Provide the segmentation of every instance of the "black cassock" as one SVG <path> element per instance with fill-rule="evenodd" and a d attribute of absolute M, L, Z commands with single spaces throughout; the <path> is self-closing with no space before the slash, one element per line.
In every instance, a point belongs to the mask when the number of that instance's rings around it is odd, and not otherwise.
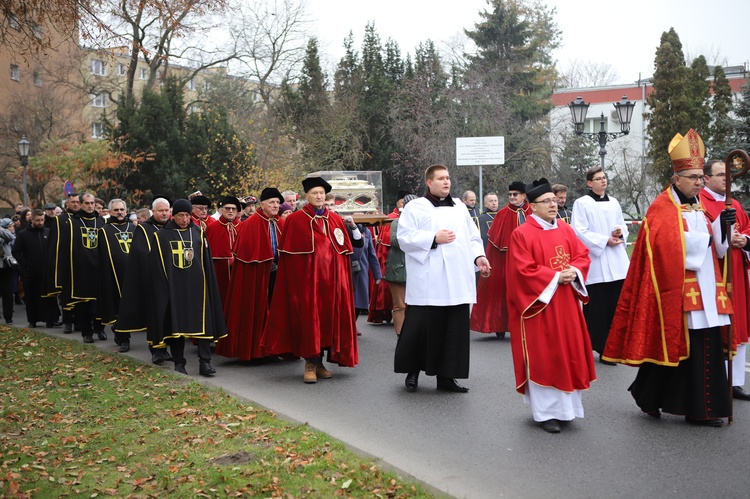
<path fill-rule="evenodd" d="M 97 315 L 102 324 L 115 324 L 121 299 L 124 281 L 126 274 L 131 245 L 134 237 L 134 231 L 137 226 L 128 221 L 118 222 L 110 217 L 110 222 L 105 224 L 100 232 L 99 251 L 99 282 L 97 300 Z"/>
<path fill-rule="evenodd" d="M 62 289 L 62 303 L 64 308 L 71 309 L 75 304 L 97 300 L 98 279 L 97 275 L 99 263 L 99 230 L 105 223 L 104 219 L 95 212 L 90 214 L 80 210 L 69 217 L 67 224 L 60 227 L 59 236 L 59 246 L 57 262 L 58 272 L 58 284 Z"/>
<path fill-rule="evenodd" d="M 205 239 L 204 232 L 191 222 L 187 229 L 180 229 L 173 221 L 169 221 L 164 228 L 155 234 L 150 259 L 150 267 L 153 297 L 152 304 L 152 322 L 149 326 L 149 344 L 162 346 L 167 339 L 181 337 L 215 341 L 227 335 L 218 287 L 209 247 Z"/>

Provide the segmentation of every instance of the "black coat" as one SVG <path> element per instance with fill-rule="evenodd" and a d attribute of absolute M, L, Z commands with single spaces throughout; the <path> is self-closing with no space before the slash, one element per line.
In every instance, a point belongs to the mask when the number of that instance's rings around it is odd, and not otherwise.
<path fill-rule="evenodd" d="M 46 228 L 37 229 L 30 225 L 26 229 L 18 232 L 13 248 L 12 253 L 18 262 L 20 268 L 25 275 L 40 276 L 44 274 L 45 266 L 47 262 L 47 255 L 50 229 Z"/>

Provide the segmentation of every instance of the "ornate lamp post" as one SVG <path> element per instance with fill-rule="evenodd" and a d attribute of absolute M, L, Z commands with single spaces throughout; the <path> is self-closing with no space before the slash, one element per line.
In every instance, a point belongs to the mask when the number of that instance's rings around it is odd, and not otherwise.
<path fill-rule="evenodd" d="M 19 153 L 21 160 L 21 164 L 23 168 L 23 202 L 25 207 L 28 207 L 27 177 L 27 171 L 28 159 L 30 144 L 30 140 L 29 142 L 24 135 L 18 143 L 18 147 Z"/>
<path fill-rule="evenodd" d="M 584 136 L 599 143 L 600 149 L 599 154 L 602 168 L 604 168 L 606 152 L 606 145 L 609 140 L 614 140 L 630 133 L 630 124 L 632 117 L 635 103 L 628 100 L 626 96 L 623 96 L 621 101 L 613 104 L 617 112 L 621 128 L 621 132 L 606 132 L 605 127 L 606 121 L 603 111 L 601 115 L 600 130 L 598 133 L 585 133 L 583 130 L 589 104 L 584 102 L 581 96 L 578 96 L 575 101 L 571 102 L 569 106 L 575 128 L 575 133 L 580 136 Z"/>

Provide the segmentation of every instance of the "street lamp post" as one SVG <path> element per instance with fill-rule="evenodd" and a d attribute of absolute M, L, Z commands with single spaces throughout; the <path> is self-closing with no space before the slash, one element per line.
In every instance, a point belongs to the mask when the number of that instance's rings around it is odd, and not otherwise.
<path fill-rule="evenodd" d="M 28 207 L 27 175 L 27 168 L 30 143 L 24 135 L 18 143 L 18 147 L 19 153 L 21 160 L 21 164 L 23 168 L 23 201 L 24 207 Z"/>
<path fill-rule="evenodd" d="M 587 112 L 589 104 L 584 102 L 581 96 L 578 96 L 575 101 L 571 102 L 569 106 L 575 128 L 575 133 L 580 136 L 584 136 L 599 143 L 600 149 L 599 153 L 602 169 L 605 165 L 606 147 L 607 142 L 629 134 L 630 130 L 630 124 L 632 117 L 635 103 L 628 100 L 624 94 L 621 101 L 613 104 L 617 112 L 621 128 L 621 132 L 607 132 L 605 128 L 606 121 L 603 111 L 601 115 L 600 130 L 598 133 L 589 133 L 583 131 Z"/>

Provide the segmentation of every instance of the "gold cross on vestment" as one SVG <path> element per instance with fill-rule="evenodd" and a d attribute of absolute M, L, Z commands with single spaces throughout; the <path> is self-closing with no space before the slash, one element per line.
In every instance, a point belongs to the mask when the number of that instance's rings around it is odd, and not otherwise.
<path fill-rule="evenodd" d="M 554 270 L 563 270 L 569 268 L 569 263 L 571 259 L 570 254 L 566 253 L 563 246 L 555 246 L 556 255 L 550 259 L 550 267 Z"/>
<path fill-rule="evenodd" d="M 717 299 L 721 302 L 722 308 L 725 309 L 727 308 L 726 304 L 726 300 L 728 300 L 729 299 L 727 295 L 723 292 L 725 291 L 720 291 Z"/>
<path fill-rule="evenodd" d="M 700 296 L 700 292 L 693 288 L 690 292 L 686 293 L 686 296 L 690 297 L 693 305 L 697 305 L 697 297 Z"/>

